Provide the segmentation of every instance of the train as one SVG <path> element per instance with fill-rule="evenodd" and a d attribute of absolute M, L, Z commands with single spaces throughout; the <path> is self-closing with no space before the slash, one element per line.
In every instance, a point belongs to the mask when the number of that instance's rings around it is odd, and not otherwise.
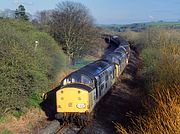
<path fill-rule="evenodd" d="M 100 59 L 89 64 L 71 73 L 63 79 L 60 83 L 60 87 L 56 90 L 55 94 L 56 102 L 56 109 L 55 118 L 59 120 L 63 120 L 78 116 L 78 118 L 82 119 L 83 120 L 87 120 L 94 109 L 96 105 L 102 98 L 111 88 L 112 86 L 120 76 L 128 63 L 128 62 L 130 55 L 130 46 L 128 42 L 124 40 L 117 36 L 107 36 L 109 37 L 105 37 L 105 41 L 109 44 L 115 46 L 113 49 L 106 54 Z"/>

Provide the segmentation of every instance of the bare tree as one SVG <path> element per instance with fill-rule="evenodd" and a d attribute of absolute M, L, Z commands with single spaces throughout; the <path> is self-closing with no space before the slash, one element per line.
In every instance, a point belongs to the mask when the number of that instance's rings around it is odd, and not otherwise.
<path fill-rule="evenodd" d="M 36 14 L 36 19 L 38 22 L 39 23 L 44 25 L 48 25 L 49 24 L 51 20 L 52 10 L 44 10 L 42 11 L 38 11 Z"/>
<path fill-rule="evenodd" d="M 56 9 L 52 12 L 51 23 L 51 32 L 56 40 L 57 40 L 66 54 L 68 55 L 70 63 L 74 63 L 76 59 L 81 57 L 85 55 L 87 50 L 91 47 L 92 43 L 92 38 L 94 37 L 93 18 L 89 13 L 88 9 L 83 5 L 79 3 L 67 1 L 58 4 Z"/>

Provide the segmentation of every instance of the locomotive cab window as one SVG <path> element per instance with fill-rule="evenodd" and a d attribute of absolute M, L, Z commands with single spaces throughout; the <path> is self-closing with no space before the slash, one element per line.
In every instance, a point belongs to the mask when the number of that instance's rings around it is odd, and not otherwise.
<path fill-rule="evenodd" d="M 92 86 L 92 84 L 91 79 L 84 75 L 81 75 L 81 82 L 86 85 L 91 86 Z"/>
<path fill-rule="evenodd" d="M 64 86 L 73 82 L 75 82 L 75 79 L 73 78 L 71 78 L 71 76 L 68 77 L 63 80 L 63 86 Z"/>
<path fill-rule="evenodd" d="M 64 79 L 63 81 L 63 85 L 64 87 L 67 83 L 66 79 Z"/>

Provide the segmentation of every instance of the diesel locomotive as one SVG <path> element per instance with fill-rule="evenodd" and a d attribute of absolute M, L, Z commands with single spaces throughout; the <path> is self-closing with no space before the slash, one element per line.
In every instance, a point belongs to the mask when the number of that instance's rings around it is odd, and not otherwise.
<path fill-rule="evenodd" d="M 96 105 L 101 99 L 110 89 L 115 82 L 117 78 L 121 75 L 124 69 L 128 63 L 128 61 L 130 54 L 130 47 L 128 43 L 124 40 L 123 40 L 116 36 L 111 36 L 107 38 L 106 37 L 106 41 L 111 42 L 113 42 L 117 47 L 113 50 L 107 54 L 102 57 L 101 59 L 87 65 L 83 67 L 78 70 L 73 72 L 67 76 L 62 80 L 60 84 L 60 88 L 56 92 L 56 113 L 55 117 L 58 119 L 62 119 L 69 118 L 69 116 L 73 116 L 78 115 L 78 116 L 83 118 L 87 117 L 88 114 L 92 113 L 93 110 Z"/>

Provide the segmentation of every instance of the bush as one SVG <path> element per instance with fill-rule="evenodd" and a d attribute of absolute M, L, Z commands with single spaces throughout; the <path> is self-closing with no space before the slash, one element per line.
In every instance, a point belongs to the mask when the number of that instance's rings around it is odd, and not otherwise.
<path fill-rule="evenodd" d="M 28 104 L 27 102 L 34 93 L 37 94 L 43 91 L 47 91 L 49 82 L 56 78 L 56 74 L 64 67 L 64 60 L 65 56 L 54 40 L 46 33 L 38 32 L 30 23 L 13 20 L 2 19 L 0 22 L 1 27 L 0 28 L 0 58 L 1 62 L 0 69 L 0 113 L 1 115 L 6 112 L 13 109 L 20 109 Z M 35 48 L 35 41 L 39 41 L 37 48 Z"/>
<path fill-rule="evenodd" d="M 143 36 L 139 37 L 144 47 L 141 53 L 141 58 L 143 62 L 144 67 L 141 71 L 141 75 L 146 81 L 146 87 L 149 91 L 149 96 L 144 99 L 145 108 L 147 109 L 147 113 L 142 116 L 135 116 L 135 119 L 132 120 L 133 126 L 126 129 L 120 124 L 116 124 L 116 127 L 119 133 L 158 133 L 162 134 L 167 133 L 180 133 L 180 104 L 179 106 L 180 98 L 180 37 L 180 32 L 176 30 L 158 29 L 153 29 L 148 29 L 148 30 L 141 34 Z"/>
<path fill-rule="evenodd" d="M 180 132 L 180 108 L 179 104 L 180 100 L 180 91 L 179 93 L 180 86 L 176 86 L 169 88 L 163 86 L 163 83 L 161 83 L 153 89 L 153 93 L 155 100 L 154 100 L 156 103 L 156 107 L 151 110 L 149 109 L 147 114 L 143 116 L 137 117 L 133 121 L 133 127 L 132 127 L 127 130 L 119 124 L 116 124 L 116 127 L 119 133 L 126 134 L 135 134 L 139 133 L 148 134 L 157 134 L 155 133 L 162 134 L 175 134 Z"/>

